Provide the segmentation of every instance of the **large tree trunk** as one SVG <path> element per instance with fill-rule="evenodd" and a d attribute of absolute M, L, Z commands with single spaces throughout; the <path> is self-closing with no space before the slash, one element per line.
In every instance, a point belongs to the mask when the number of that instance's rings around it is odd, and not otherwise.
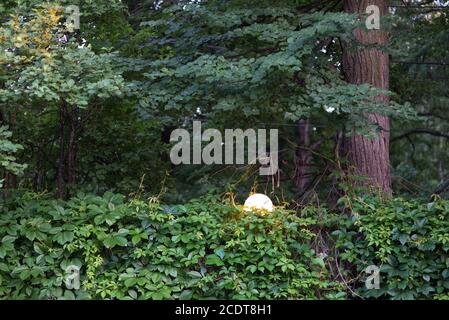
<path fill-rule="evenodd" d="M 349 164 L 354 170 L 355 174 L 367 178 L 361 184 L 372 189 L 379 189 L 388 194 L 392 194 L 391 185 L 389 154 L 389 117 L 372 114 L 367 114 L 366 117 L 371 121 L 377 124 L 382 129 L 377 139 L 371 140 L 359 135 L 354 135 L 345 139 L 345 151 L 348 158 Z M 343 69 L 347 83 L 362 84 L 367 83 L 379 88 L 389 89 L 389 59 L 388 54 L 376 48 L 354 49 L 345 44 L 343 55 Z M 387 1 L 383 0 L 344 0 L 344 10 L 348 13 L 356 13 L 365 14 L 366 8 L 370 5 L 374 5 L 379 6 L 381 17 L 387 13 Z M 356 39 L 361 43 L 365 45 L 375 44 L 384 45 L 388 43 L 388 34 L 382 31 L 382 26 L 380 30 L 363 30 L 359 29 L 354 32 Z M 376 99 L 385 103 L 386 107 L 389 103 L 389 98 L 383 95 L 379 95 Z"/>

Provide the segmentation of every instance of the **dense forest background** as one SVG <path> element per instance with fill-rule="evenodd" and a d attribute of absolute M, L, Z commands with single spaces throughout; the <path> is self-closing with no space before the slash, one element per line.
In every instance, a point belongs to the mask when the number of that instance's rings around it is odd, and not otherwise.
<path fill-rule="evenodd" d="M 130 201 L 136 214 L 135 201 L 150 201 L 171 214 L 185 210 L 184 204 L 194 202 L 193 209 L 202 212 L 201 202 L 212 208 L 211 219 L 224 209 L 214 202 L 224 198 L 240 205 L 250 193 L 259 192 L 270 196 L 276 206 L 305 213 L 312 208 L 317 211 L 312 217 L 320 216 L 322 206 L 345 215 L 358 206 L 348 200 L 355 195 L 373 195 L 385 200 L 366 200 L 361 211 L 378 210 L 373 207 L 423 214 L 421 218 L 403 219 L 401 223 L 421 221 L 429 218 L 421 210 L 449 210 L 444 200 L 449 196 L 449 1 L 321 0 L 206 0 L 95 0 L 2 0 L 0 7 L 0 179 L 1 193 L 0 234 L 5 235 L 0 257 L 11 255 L 4 276 L 28 260 L 30 253 L 12 257 L 13 244 L 23 217 L 33 224 L 37 211 L 43 218 L 35 226 L 71 210 L 74 217 L 90 208 L 82 203 L 102 200 L 108 213 Z M 204 129 L 279 129 L 279 170 L 274 176 L 259 176 L 259 165 L 174 165 L 170 160 L 170 133 L 177 128 L 191 129 L 193 120 L 201 121 Z M 346 276 L 364 268 L 348 266 L 355 258 L 347 254 L 348 264 L 330 271 L 353 297 L 362 294 Z M 431 285 L 419 293 L 413 288 L 425 288 L 415 283 L 410 288 L 388 289 L 377 294 L 408 298 L 444 292 Z M 79 245 L 93 278 L 101 263 L 95 260 L 102 250 Z M 35 293 L 11 280 L 8 286 L 0 290 L 0 295 L 22 298 Z M 380 7 L 380 30 L 366 30 L 367 9 L 370 4 Z M 75 249 L 67 246 L 81 230 L 66 229 L 61 238 L 51 238 L 73 254 Z M 48 238 L 36 232 L 23 246 L 34 252 Z M 331 255 L 328 235 L 321 238 L 311 252 Z M 65 9 L 70 6 L 79 7 L 80 25 L 74 28 Z M 101 298 L 128 296 L 127 290 L 119 294 L 103 283 Z M 143 298 L 169 298 L 172 291 L 158 288 Z M 128 242 L 116 229 L 116 238 L 105 247 L 124 246 Z M 220 267 L 223 256 L 218 245 L 209 265 Z M 190 264 L 177 268 L 158 270 L 174 278 Z M 406 231 L 398 231 L 390 220 L 395 239 L 404 245 Z M 165 235 L 176 230 L 167 227 L 162 233 L 177 244 L 182 234 Z M 365 254 L 384 263 L 388 260 L 385 252 L 375 256 L 359 248 Z M 193 289 L 184 290 L 181 298 L 202 296 Z M 383 244 L 383 237 L 375 240 L 367 238 L 366 247 Z M 136 246 L 145 236 L 135 230 L 132 242 Z M 55 296 L 54 291 L 38 291 L 37 297 Z M 354 232 L 340 243 L 358 242 Z M 437 227 L 446 245 L 447 232 L 435 222 Z M 100 221 L 112 227 L 119 216 Z M 330 297 L 342 297 L 336 284 Z M 440 208 L 425 206 L 443 200 Z M 28 271 L 22 280 L 37 276 Z M 297 234 L 286 225 L 285 234 Z M 326 287 L 320 275 L 314 280 Z M 129 296 L 142 297 L 138 289 Z M 336 220 L 329 219 L 325 224 L 329 228 Z M 223 297 L 240 298 L 242 293 Z M 316 264 L 325 264 L 321 255 Z M 207 250 L 199 254 L 206 260 Z M 393 201 L 383 205 L 376 201 Z"/>
<path fill-rule="evenodd" d="M 391 168 L 392 188 L 397 195 L 428 196 L 435 192 L 441 193 L 447 184 L 447 120 L 445 116 L 448 94 L 447 11 L 441 1 L 388 2 L 389 15 L 381 18 L 381 31 L 388 32 L 389 43 L 381 48 L 388 61 L 389 83 L 378 84 L 368 79 L 349 79 L 344 57 L 354 52 L 353 18 L 341 1 L 207 1 L 203 2 L 143 1 L 61 1 L 60 6 L 80 5 L 80 28 L 71 32 L 64 27 L 65 12 L 54 9 L 44 1 L 6 1 L 1 4 L 2 36 L 1 102 L 3 190 L 26 189 L 38 192 L 53 192 L 64 199 L 80 191 L 99 193 L 110 190 L 127 194 L 135 192 L 163 195 L 171 201 L 183 201 L 214 189 L 247 192 L 251 186 L 280 195 L 287 200 L 313 201 L 342 189 L 338 185 L 345 155 L 335 151 L 345 143 L 342 136 L 358 130 L 366 136 L 388 135 L 390 140 Z M 168 159 L 170 131 L 190 125 L 193 120 L 201 120 L 204 128 L 276 128 L 280 130 L 280 173 L 275 177 L 258 177 L 255 166 L 173 166 Z M 375 95 L 374 85 L 383 89 L 391 102 L 388 108 L 369 98 Z M 364 117 L 367 112 L 391 117 L 391 129 Z M 388 156 L 384 159 L 366 156 L 366 166 L 374 168 L 377 162 L 388 162 Z M 362 71 L 369 77 L 369 68 L 375 71 L 384 61 L 380 58 Z M 366 5 L 361 3 L 355 12 L 365 13 Z M 347 167 L 363 165 L 349 161 Z M 382 184 L 391 193 L 388 181 Z M 382 180 L 391 178 L 383 172 Z"/>

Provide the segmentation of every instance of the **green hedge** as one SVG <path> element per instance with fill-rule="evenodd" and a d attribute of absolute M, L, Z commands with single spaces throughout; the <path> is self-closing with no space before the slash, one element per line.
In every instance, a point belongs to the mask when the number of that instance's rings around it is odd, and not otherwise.
<path fill-rule="evenodd" d="M 245 213 L 212 197 L 204 198 L 184 205 L 172 206 L 160 205 L 154 198 L 148 201 L 134 200 L 125 203 L 124 197 L 108 193 L 101 197 L 81 195 L 65 203 L 40 199 L 37 195 L 30 194 L 3 206 L 0 221 L 0 298 L 8 299 L 191 299 L 219 298 L 224 299 L 295 299 L 338 298 L 344 296 L 340 284 L 331 281 L 322 259 L 317 258 L 309 244 L 314 235 L 308 227 L 315 222 L 308 218 L 301 218 L 289 211 L 279 210 L 268 216 Z M 70 264 L 81 267 L 81 289 L 68 291 L 65 286 L 66 269 Z"/>
<path fill-rule="evenodd" d="M 357 280 L 356 291 L 358 295 L 367 298 L 400 299 L 445 299 L 449 297 L 449 201 L 438 199 L 430 203 L 414 200 L 408 200 L 397 198 L 387 201 L 382 201 L 376 198 L 344 198 L 345 206 L 350 209 L 350 214 L 347 218 L 339 220 L 339 228 L 332 233 L 336 239 L 336 247 L 341 253 L 338 257 L 346 266 L 350 266 L 347 273 L 353 275 L 352 279 L 360 277 L 368 265 L 377 265 L 380 269 L 380 290 L 367 290 L 363 281 Z"/>
<path fill-rule="evenodd" d="M 449 297 L 449 202 L 438 199 L 430 204 L 398 198 L 386 201 L 375 198 L 342 198 L 339 211 L 330 213 L 325 207 L 308 207 L 298 212 L 279 209 L 265 216 L 245 212 L 214 196 L 208 196 L 182 205 L 172 206 L 160 204 L 156 199 L 126 201 L 122 195 L 107 193 L 102 197 L 82 194 L 66 202 L 53 200 L 29 193 L 0 204 L 0 299 L 286 299 L 337 299 L 360 298 L 409 299 L 445 299 Z M 365 289 L 365 268 L 370 265 L 380 266 L 380 290 Z M 80 288 L 69 290 L 64 281 L 70 264 L 80 268 Z"/>

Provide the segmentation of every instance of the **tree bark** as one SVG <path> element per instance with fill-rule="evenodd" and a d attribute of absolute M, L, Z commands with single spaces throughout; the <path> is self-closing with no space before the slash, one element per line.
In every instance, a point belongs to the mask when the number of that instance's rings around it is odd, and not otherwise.
<path fill-rule="evenodd" d="M 345 138 L 344 145 L 344 150 L 354 174 L 365 177 L 364 182 L 356 182 L 356 185 L 362 185 L 374 189 L 379 189 L 388 195 L 392 193 L 391 184 L 389 150 L 389 117 L 373 114 L 366 114 L 367 118 L 378 125 L 382 129 L 377 139 L 369 139 L 360 135 L 355 135 Z M 353 84 L 361 84 L 368 83 L 378 88 L 389 89 L 389 55 L 378 48 L 351 49 L 347 43 L 343 49 L 342 65 L 346 81 Z M 354 13 L 365 14 L 366 8 L 370 5 L 375 5 L 379 7 L 381 17 L 387 13 L 387 0 L 344 0 L 344 10 L 348 13 Z M 354 31 L 355 38 L 363 45 L 386 45 L 388 41 L 388 34 L 382 30 L 382 25 L 380 30 L 372 30 L 358 29 Z M 379 95 L 375 99 L 383 102 L 387 106 L 389 102 L 389 98 L 383 95 Z"/>
<path fill-rule="evenodd" d="M 59 153 L 58 166 L 56 182 L 57 186 L 57 196 L 62 199 L 65 198 L 66 191 L 65 176 L 64 178 L 65 170 L 65 130 L 66 114 L 67 108 L 64 104 L 64 106 L 60 107 L 59 114 Z"/>
<path fill-rule="evenodd" d="M 72 110 L 70 114 L 70 130 L 68 146 L 67 163 L 67 181 L 69 186 L 73 186 L 75 184 L 76 170 L 76 164 L 77 144 L 79 123 L 78 116 L 78 110 L 75 106 Z"/>
<path fill-rule="evenodd" d="M 310 124 L 308 119 L 304 120 L 299 120 L 298 124 L 297 137 L 298 146 L 296 151 L 295 164 L 295 177 L 294 181 L 299 195 L 303 195 L 306 191 L 310 183 L 309 166 L 310 164 L 311 152 L 308 148 L 310 145 L 310 138 L 309 134 Z"/>

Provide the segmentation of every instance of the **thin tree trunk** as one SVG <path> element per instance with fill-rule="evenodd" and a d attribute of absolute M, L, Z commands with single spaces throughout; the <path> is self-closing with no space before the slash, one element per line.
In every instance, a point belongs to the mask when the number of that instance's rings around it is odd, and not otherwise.
<path fill-rule="evenodd" d="M 345 144 L 344 149 L 349 161 L 349 165 L 353 168 L 356 175 L 364 176 L 366 179 L 362 182 L 357 184 L 363 185 L 375 189 L 379 189 L 388 194 L 392 194 L 391 183 L 389 153 L 389 118 L 384 116 L 373 114 L 367 114 L 366 117 L 371 121 L 375 123 L 382 129 L 377 139 L 372 140 L 360 135 L 354 135 L 345 139 Z M 378 88 L 389 89 L 389 55 L 377 48 L 352 49 L 346 44 L 343 49 L 343 69 L 347 83 L 360 84 L 368 83 Z M 365 14 L 366 8 L 370 5 L 376 5 L 380 8 L 381 17 L 387 13 L 387 1 L 383 0 L 344 0 L 344 10 L 348 13 L 358 13 Z M 354 32 L 355 37 L 361 44 L 368 45 L 375 44 L 386 45 L 388 41 L 388 34 L 382 30 L 382 25 L 380 30 L 365 30 L 359 29 Z M 386 106 L 389 104 L 389 98 L 383 95 L 379 95 L 376 100 L 384 102 Z"/>
<path fill-rule="evenodd" d="M 61 106 L 59 112 L 59 157 L 58 161 L 57 182 L 57 196 L 61 199 L 65 197 L 66 192 L 66 188 L 64 176 L 65 170 L 65 132 L 66 110 L 66 106 Z"/>
<path fill-rule="evenodd" d="M 40 187 L 42 180 L 42 164 L 43 162 L 42 158 L 42 154 L 40 150 L 36 150 L 35 152 L 37 160 L 36 161 L 36 168 L 34 173 L 33 184 L 33 190 L 34 192 L 38 192 L 40 191 Z"/>
<path fill-rule="evenodd" d="M 6 170 L 4 174 L 3 191 L 4 199 L 9 198 L 11 189 L 17 188 L 17 180 L 15 176 L 11 173 L 7 171 Z M 7 124 L 8 127 L 11 132 L 15 132 L 15 128 L 17 120 L 16 115 L 17 111 L 16 107 L 9 112 L 9 120 Z"/>
<path fill-rule="evenodd" d="M 306 191 L 310 183 L 309 168 L 311 153 L 308 149 L 310 145 L 310 138 L 309 134 L 310 124 L 308 119 L 304 120 L 299 120 L 298 124 L 297 135 L 297 139 L 298 145 L 296 153 L 295 170 L 295 177 L 294 181 L 299 195 L 303 195 Z"/>
<path fill-rule="evenodd" d="M 3 198 L 6 199 L 9 197 L 9 193 L 7 187 L 6 188 L 7 183 L 7 179 L 8 179 L 6 171 L 2 172 L 0 170 L 0 180 L 4 180 L 1 188 L 2 192 Z M 8 125 L 8 123 L 6 120 L 6 116 L 5 116 L 2 108 L 0 108 L 0 125 Z"/>
<path fill-rule="evenodd" d="M 67 181 L 69 186 L 72 186 L 75 182 L 76 166 L 75 168 L 76 162 L 77 136 L 78 126 L 78 116 L 77 112 L 76 108 L 71 112 L 70 117 L 70 129 L 68 149 L 67 160 L 67 174 L 68 178 Z"/>

